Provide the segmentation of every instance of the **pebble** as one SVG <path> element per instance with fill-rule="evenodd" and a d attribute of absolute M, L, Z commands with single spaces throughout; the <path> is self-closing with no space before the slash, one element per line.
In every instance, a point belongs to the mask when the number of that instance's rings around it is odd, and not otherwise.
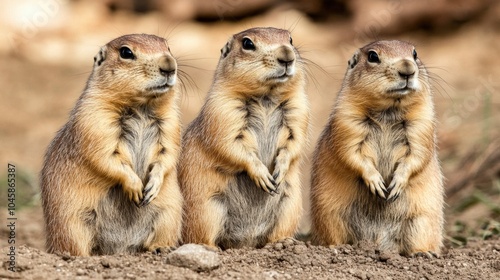
<path fill-rule="evenodd" d="M 282 250 L 284 248 L 283 244 L 278 242 L 278 243 L 275 244 L 274 247 L 275 250 Z"/>
<path fill-rule="evenodd" d="M 73 257 L 72 259 L 72 256 L 68 253 L 70 252 L 64 252 L 61 257 L 63 257 L 61 258 L 65 261 L 69 261 L 75 258 Z"/>
<path fill-rule="evenodd" d="M 269 271 L 263 272 L 263 277 L 264 275 L 263 279 L 276 279 L 281 275 L 276 271 L 273 270 Z"/>
<path fill-rule="evenodd" d="M 298 244 L 300 245 L 295 245 L 293 248 L 293 253 L 296 254 L 300 254 L 306 251 L 307 251 L 307 247 L 304 245 Z"/>
<path fill-rule="evenodd" d="M 294 240 L 292 238 L 288 238 L 283 241 L 283 245 L 286 247 L 288 247 L 294 244 Z"/>
<path fill-rule="evenodd" d="M 384 252 L 384 251 L 380 253 L 379 258 L 380 261 L 385 262 L 390 259 L 391 259 L 391 254 L 387 252 Z"/>
<path fill-rule="evenodd" d="M 110 264 L 108 260 L 101 260 L 101 265 L 105 268 L 110 268 Z"/>
<path fill-rule="evenodd" d="M 85 271 L 82 269 L 80 268 L 76 270 L 76 275 L 79 276 L 85 275 Z"/>
<path fill-rule="evenodd" d="M 209 271 L 219 267 L 220 263 L 219 257 L 217 253 L 208 249 L 201 245 L 195 244 L 185 244 L 174 251 L 170 253 L 166 256 L 166 263 L 172 265 L 181 267 L 185 267 L 198 272 L 205 271 Z"/>

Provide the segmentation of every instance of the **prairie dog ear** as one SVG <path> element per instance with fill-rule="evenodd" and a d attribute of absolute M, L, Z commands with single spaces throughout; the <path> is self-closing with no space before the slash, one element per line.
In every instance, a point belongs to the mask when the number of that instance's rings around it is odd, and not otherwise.
<path fill-rule="evenodd" d="M 102 46 L 99 51 L 94 57 L 94 67 L 99 67 L 106 58 L 107 48 L 106 46 Z"/>
<path fill-rule="evenodd" d="M 352 57 L 348 62 L 349 69 L 351 69 L 355 67 L 359 60 L 359 49 Z"/>
<path fill-rule="evenodd" d="M 233 39 L 231 38 L 225 45 L 221 50 L 221 57 L 223 58 L 227 57 L 227 56 L 229 53 L 230 52 Z"/>

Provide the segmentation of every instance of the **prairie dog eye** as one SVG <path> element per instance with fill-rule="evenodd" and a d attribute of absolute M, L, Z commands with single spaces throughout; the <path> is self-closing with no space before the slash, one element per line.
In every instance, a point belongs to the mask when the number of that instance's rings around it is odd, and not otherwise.
<path fill-rule="evenodd" d="M 252 40 L 248 38 L 244 37 L 242 41 L 242 45 L 243 49 L 248 50 L 254 50 L 256 49 L 254 44 Z"/>
<path fill-rule="evenodd" d="M 413 51 L 413 57 L 415 61 L 417 58 L 417 53 L 415 49 Z"/>
<path fill-rule="evenodd" d="M 124 59 L 134 59 L 135 57 L 132 51 L 127 47 L 121 47 L 119 51 L 120 53 L 120 57 Z"/>
<path fill-rule="evenodd" d="M 380 63 L 380 60 L 378 54 L 374 51 L 369 51 L 368 54 L 368 61 L 372 63 Z"/>

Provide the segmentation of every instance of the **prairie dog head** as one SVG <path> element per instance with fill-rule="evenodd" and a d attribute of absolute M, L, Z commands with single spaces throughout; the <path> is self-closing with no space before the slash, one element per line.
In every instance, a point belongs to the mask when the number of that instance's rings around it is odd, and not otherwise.
<path fill-rule="evenodd" d="M 349 61 L 346 76 L 346 81 L 351 89 L 355 92 L 369 92 L 384 98 L 389 97 L 398 99 L 416 92 L 420 92 L 428 83 L 426 70 L 422 62 L 421 62 L 413 45 L 409 43 L 401 41 L 394 40 L 392 41 L 378 41 L 368 44 L 357 51 Z"/>
<path fill-rule="evenodd" d="M 177 64 L 169 49 L 166 39 L 152 35 L 142 34 L 133 34 L 120 37 L 113 40 L 101 48 L 99 52 L 94 58 L 94 65 L 91 83 L 93 83 L 101 89 L 110 89 L 110 91 L 116 91 L 122 94 L 132 94 L 133 97 L 156 97 L 166 93 L 176 84 L 177 78 Z"/>
<path fill-rule="evenodd" d="M 254 28 L 246 30 L 232 36 L 221 50 L 221 56 L 219 61 L 216 79 L 220 80 L 223 79 L 226 84 L 229 83 L 234 87 L 236 91 L 266 91 L 273 88 L 285 85 L 290 81 L 296 79 L 300 71 L 300 55 L 292 44 L 293 42 L 290 32 L 282 29 L 268 27 L 266 28 Z"/>

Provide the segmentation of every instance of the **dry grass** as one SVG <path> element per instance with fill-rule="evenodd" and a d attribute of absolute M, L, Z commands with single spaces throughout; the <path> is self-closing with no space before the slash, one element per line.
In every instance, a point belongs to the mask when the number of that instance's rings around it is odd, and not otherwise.
<path fill-rule="evenodd" d="M 446 216 L 451 217 L 448 221 L 448 238 L 454 245 L 464 245 L 470 237 L 479 237 L 485 239 L 500 235 L 500 140 L 497 139 L 490 143 L 484 148 L 474 147 L 463 157 L 457 165 L 456 169 L 448 174 L 448 182 L 446 191 L 448 207 Z"/>

